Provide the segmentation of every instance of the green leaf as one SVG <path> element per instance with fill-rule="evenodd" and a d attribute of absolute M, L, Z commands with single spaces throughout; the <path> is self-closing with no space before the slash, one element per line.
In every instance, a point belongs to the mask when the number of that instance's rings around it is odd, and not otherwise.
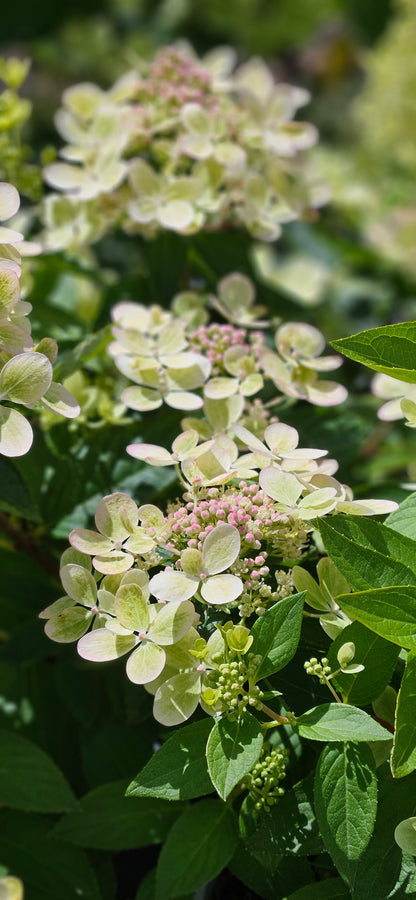
<path fill-rule="evenodd" d="M 26 738 L 19 734 L 1 729 L 0 734 L 0 801 L 3 805 L 22 810 L 49 813 L 56 813 L 72 809 L 75 804 L 75 798 L 70 787 L 61 772 L 47 753 Z"/>
<path fill-rule="evenodd" d="M 213 726 L 213 719 L 205 718 L 180 729 L 173 734 L 150 759 L 149 761 L 128 787 L 126 796 L 141 797 L 155 797 L 171 800 L 187 800 L 211 793 L 213 788 L 208 772 L 205 750 L 208 737 Z"/>
<path fill-rule="evenodd" d="M 416 493 L 413 493 L 402 502 L 397 510 L 389 514 L 385 521 L 385 525 L 391 529 L 416 541 Z"/>
<path fill-rule="evenodd" d="M 402 679 L 397 701 L 395 720 L 395 728 L 391 766 L 393 777 L 400 778 L 409 774 L 416 768 L 416 653 L 408 653 L 405 672 Z"/>
<path fill-rule="evenodd" d="M 0 458 L 0 480 L 1 486 L 0 509 L 35 521 L 39 521 L 40 515 L 38 507 L 29 487 L 14 464 L 14 463 L 4 458 Z"/>
<path fill-rule="evenodd" d="M 267 870 L 250 851 L 250 844 L 245 845 L 241 841 L 229 866 L 233 874 L 238 878 L 254 892 L 267 900 L 288 900 L 286 891 L 300 889 L 308 884 L 313 876 L 313 872 L 307 860 L 288 856 L 282 858 L 273 873 Z"/>
<path fill-rule="evenodd" d="M 384 764 L 379 771 L 379 793 L 377 817 L 373 835 L 356 868 L 355 879 L 352 893 L 354 900 L 385 900 L 389 898 L 406 896 L 406 892 L 392 892 L 400 876 L 402 861 L 402 852 L 396 843 L 394 837 L 395 827 L 405 818 L 416 815 L 416 777 L 414 773 L 405 779 L 396 780 L 392 778 L 388 765 Z M 416 865 L 415 860 L 409 860 L 414 874 Z"/>
<path fill-rule="evenodd" d="M 377 809 L 377 781 L 374 758 L 370 748 L 364 743 L 358 745 L 346 742 L 325 747 L 318 761 L 315 776 L 315 808 L 324 843 L 338 870 L 351 886 L 357 862 L 368 845 L 374 828 Z"/>
<path fill-rule="evenodd" d="M 254 639 L 251 648 L 251 653 L 262 656 L 262 660 L 255 677 L 259 680 L 281 670 L 292 658 L 296 650 L 299 641 L 305 592 L 291 596 L 279 601 L 254 623 L 251 633 Z"/>
<path fill-rule="evenodd" d="M 361 363 L 378 372 L 382 372 L 405 382 L 416 383 L 416 322 L 406 322 L 380 327 L 361 332 L 346 338 L 333 341 L 331 345 L 349 358 Z"/>
<path fill-rule="evenodd" d="M 347 887 L 344 883 L 341 878 L 329 878 L 324 880 L 306 885 L 288 896 L 285 900 L 349 900 L 351 895 Z"/>
<path fill-rule="evenodd" d="M 266 815 L 262 815 L 259 819 L 258 827 L 250 836 L 250 851 L 264 866 L 272 871 L 279 865 L 280 858 L 284 855 L 292 855 L 296 856 L 313 855 L 319 853 L 324 849 L 313 806 L 313 779 L 309 776 L 285 793 Z M 268 863 L 265 858 L 265 851 L 267 853 Z"/>
<path fill-rule="evenodd" d="M 367 741 L 390 740 L 392 735 L 361 709 L 346 704 L 328 703 L 312 708 L 296 720 L 300 736 L 308 739 L 322 741 Z"/>
<path fill-rule="evenodd" d="M 214 725 L 208 739 L 206 750 L 209 774 L 214 785 L 220 797 L 225 800 L 239 781 L 248 773 L 258 760 L 263 746 L 263 735 L 260 724 L 251 713 L 247 712 L 236 719 L 222 718 Z"/>
<path fill-rule="evenodd" d="M 49 820 L 42 816 L 8 810 L 0 810 L 0 828 L 1 860 L 11 872 L 23 880 L 28 900 L 74 900 L 75 897 L 84 900 L 102 900 L 93 870 L 85 853 L 81 850 L 51 836 Z"/>
<path fill-rule="evenodd" d="M 233 811 L 220 800 L 207 799 L 197 803 L 183 813 L 173 826 L 163 846 L 158 860 L 156 884 L 156 900 L 168 900 L 199 889 L 218 875 L 232 857 L 238 838 L 237 822 Z"/>
<path fill-rule="evenodd" d="M 340 606 L 351 618 L 360 622 L 368 628 L 387 640 L 407 649 L 416 650 L 416 587 L 410 586 L 388 587 L 349 594 L 341 595 L 336 599 Z"/>
<path fill-rule="evenodd" d="M 396 665 L 397 659 L 400 651 L 397 645 L 385 640 L 358 622 L 353 622 L 342 631 L 331 645 L 327 654 L 329 663 L 334 671 L 340 667 L 337 658 L 337 652 L 345 642 L 353 642 L 355 646 L 354 661 L 365 666 L 364 670 L 356 674 L 349 674 L 341 672 L 332 679 L 332 684 L 342 695 L 343 701 L 352 705 L 363 706 L 377 699 L 389 683 Z"/>
<path fill-rule="evenodd" d="M 328 554 L 354 590 L 360 591 L 369 588 L 386 587 L 392 585 L 407 585 L 415 580 L 416 564 L 416 542 L 409 538 L 399 537 L 392 529 L 370 519 L 344 516 L 338 516 L 328 520 L 322 519 L 317 524 Z"/>
<path fill-rule="evenodd" d="M 87 337 L 74 348 L 63 356 L 63 358 L 54 366 L 54 380 L 58 382 L 62 382 L 93 357 L 102 353 L 111 340 L 111 333 L 110 326 L 106 326 L 96 333 Z"/>
<path fill-rule="evenodd" d="M 173 822 L 177 818 L 183 807 L 152 798 L 144 798 L 137 802 L 125 797 L 126 781 L 122 781 L 103 785 L 86 794 L 79 802 L 76 809 L 63 817 L 54 829 L 54 835 L 72 844 L 87 848 L 118 851 L 162 842 Z"/>

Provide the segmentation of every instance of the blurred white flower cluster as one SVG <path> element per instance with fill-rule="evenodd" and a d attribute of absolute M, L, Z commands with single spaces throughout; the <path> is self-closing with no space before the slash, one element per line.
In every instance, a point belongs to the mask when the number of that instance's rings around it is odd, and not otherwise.
<path fill-rule="evenodd" d="M 44 204 L 45 244 L 50 250 L 92 243 L 115 226 L 150 238 L 163 228 L 185 234 L 228 226 L 243 227 L 261 241 L 273 241 L 279 236 L 282 223 L 298 218 L 305 208 L 318 206 L 327 199 L 325 189 L 312 178 L 304 152 L 314 145 L 318 135 L 313 125 L 293 118 L 310 97 L 306 90 L 273 80 L 271 72 L 257 57 L 235 69 L 235 53 L 229 48 L 217 48 L 199 61 L 192 48 L 163 47 L 151 63 L 142 63 L 105 91 L 90 82 L 76 85 L 64 91 L 62 107 L 56 115 L 56 127 L 67 144 L 59 152 L 64 161 L 53 162 L 44 169 L 45 180 L 56 192 L 49 195 Z"/>

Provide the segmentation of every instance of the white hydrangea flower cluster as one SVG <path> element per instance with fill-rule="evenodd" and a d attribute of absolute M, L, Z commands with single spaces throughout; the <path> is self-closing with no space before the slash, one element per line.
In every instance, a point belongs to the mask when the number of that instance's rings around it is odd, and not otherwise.
<path fill-rule="evenodd" d="M 280 392 L 275 402 L 280 402 L 284 397 L 302 399 L 319 406 L 329 406 L 341 403 L 347 396 L 346 388 L 335 382 L 319 379 L 318 374 L 341 366 L 341 356 L 321 356 L 326 340 L 317 329 L 305 323 L 286 323 L 278 328 L 274 338 L 276 351 L 269 349 L 264 332 L 267 322 L 258 318 L 264 311 L 264 307 L 254 304 L 255 292 L 253 282 L 246 276 L 234 271 L 219 281 L 216 294 L 208 297 L 209 305 L 219 312 L 230 324 L 208 324 L 206 310 L 197 292 L 180 294 L 173 300 L 171 313 L 156 306 L 147 307 L 133 302 L 120 302 L 112 310 L 114 340 L 107 348 L 119 371 L 134 384 L 123 391 L 120 399 L 129 408 L 143 412 L 159 408 L 164 402 L 172 408 L 190 411 L 203 408 L 209 423 L 216 430 L 224 431 L 247 412 L 247 399 L 258 395 L 267 382 Z M 194 421 L 190 427 L 201 428 Z"/>
<path fill-rule="evenodd" d="M 56 341 L 44 339 L 35 348 L 31 336 L 28 316 L 32 308 L 30 303 L 20 299 L 21 253 L 36 253 L 41 249 L 35 244 L 26 244 L 21 233 L 4 226 L 0 228 L 0 401 L 0 454 L 10 457 L 25 455 L 34 440 L 31 426 L 23 414 L 2 402 L 18 404 L 32 410 L 38 401 L 43 407 L 56 414 L 70 418 L 77 416 L 80 410 L 74 398 L 63 386 L 53 381 L 53 366 L 57 353 Z M 0 186 L 0 221 L 8 220 L 16 214 L 21 203 L 17 190 L 10 184 L 2 182 Z"/>
<path fill-rule="evenodd" d="M 191 49 L 172 47 L 161 48 L 151 63 L 142 62 L 106 91 L 91 83 L 78 84 L 64 91 L 63 105 L 56 115 L 56 128 L 67 143 L 59 154 L 64 158 L 45 167 L 45 181 L 56 191 L 47 197 L 44 208 L 45 242 L 50 250 L 92 243 L 115 226 L 150 237 L 163 229 L 185 234 L 227 226 L 242 227 L 259 240 L 272 242 L 280 235 L 282 223 L 298 218 L 306 207 L 317 206 L 326 201 L 326 192 L 312 178 L 303 154 L 317 142 L 317 132 L 313 125 L 293 119 L 299 109 L 310 100 L 306 90 L 274 81 L 271 72 L 260 59 L 253 59 L 235 69 L 235 53 L 229 48 L 218 48 L 199 60 Z"/>

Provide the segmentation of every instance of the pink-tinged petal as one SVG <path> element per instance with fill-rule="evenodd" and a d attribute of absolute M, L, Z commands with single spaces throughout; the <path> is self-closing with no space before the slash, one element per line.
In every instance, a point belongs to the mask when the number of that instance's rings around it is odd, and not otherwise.
<path fill-rule="evenodd" d="M 51 412 L 66 418 L 76 418 L 80 413 L 80 407 L 73 395 L 61 384 L 53 381 L 48 390 L 43 396 L 41 400 L 42 405 Z"/>
<path fill-rule="evenodd" d="M 243 583 L 239 577 L 229 574 L 211 576 L 204 581 L 201 588 L 201 594 L 204 600 L 211 605 L 227 605 L 237 599 L 242 593 L 244 589 Z"/>
<path fill-rule="evenodd" d="M 348 395 L 347 389 L 342 385 L 335 382 L 327 381 L 319 381 L 311 385 L 305 385 L 305 393 L 308 400 L 315 405 L 323 407 L 337 405 L 345 401 Z"/>
<path fill-rule="evenodd" d="M 92 555 L 100 555 L 109 552 L 113 549 L 113 542 L 108 538 L 91 530 L 83 529 L 76 529 L 69 534 L 69 541 L 71 546 L 82 553 Z"/>
<path fill-rule="evenodd" d="M 149 583 L 149 588 L 152 595 L 162 602 L 176 602 L 188 600 L 193 597 L 198 588 L 199 581 L 195 578 L 189 577 L 184 573 L 172 570 L 170 571 L 166 570 L 152 577 Z"/>
<path fill-rule="evenodd" d="M 163 607 L 158 613 L 148 632 L 149 639 L 162 646 L 174 644 L 183 638 L 192 626 L 195 619 L 195 608 L 191 602 L 188 600 L 177 603 L 170 603 Z"/>
<path fill-rule="evenodd" d="M 146 684 L 154 680 L 160 675 L 164 668 L 166 660 L 166 655 L 164 650 L 155 644 L 145 640 L 130 656 L 126 665 L 126 672 L 129 680 L 136 684 Z"/>
<path fill-rule="evenodd" d="M 122 541 L 131 535 L 132 531 L 138 524 L 138 508 L 134 500 L 126 494 L 118 492 L 106 496 L 101 500 L 96 509 L 95 520 L 98 530 L 104 535 L 112 541 Z"/>
<path fill-rule="evenodd" d="M 131 444 L 126 447 L 126 450 L 129 455 L 140 460 L 146 461 L 153 465 L 160 466 L 172 465 L 174 462 L 171 453 L 161 446 L 150 444 Z"/>
<path fill-rule="evenodd" d="M 125 636 L 121 636 L 113 634 L 105 628 L 102 628 L 91 631 L 79 640 L 77 649 L 80 656 L 87 660 L 97 662 L 104 662 L 113 660 L 124 655 L 132 649 L 136 643 L 136 639 L 133 635 Z"/>
<path fill-rule="evenodd" d="M 129 553 L 125 553 L 122 551 L 113 550 L 104 556 L 97 556 L 93 557 L 93 567 L 99 572 L 106 575 L 119 574 L 126 572 L 134 565 L 134 557 Z"/>
<path fill-rule="evenodd" d="M 234 563 L 239 554 L 241 545 L 240 535 L 238 531 L 234 526 L 224 523 L 216 526 L 208 535 L 204 541 L 202 551 L 204 563 L 204 570 L 207 575 L 215 575 L 226 570 Z"/>

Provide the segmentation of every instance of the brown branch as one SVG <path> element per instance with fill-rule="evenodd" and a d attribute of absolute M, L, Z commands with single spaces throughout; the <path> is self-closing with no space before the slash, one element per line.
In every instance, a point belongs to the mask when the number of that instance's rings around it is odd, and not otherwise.
<path fill-rule="evenodd" d="M 11 540 L 16 551 L 22 552 L 33 558 L 47 573 L 58 579 L 59 574 L 59 567 L 57 562 L 48 554 L 43 551 L 39 546 L 33 535 L 18 528 L 4 512 L 0 512 L 0 528 Z"/>

